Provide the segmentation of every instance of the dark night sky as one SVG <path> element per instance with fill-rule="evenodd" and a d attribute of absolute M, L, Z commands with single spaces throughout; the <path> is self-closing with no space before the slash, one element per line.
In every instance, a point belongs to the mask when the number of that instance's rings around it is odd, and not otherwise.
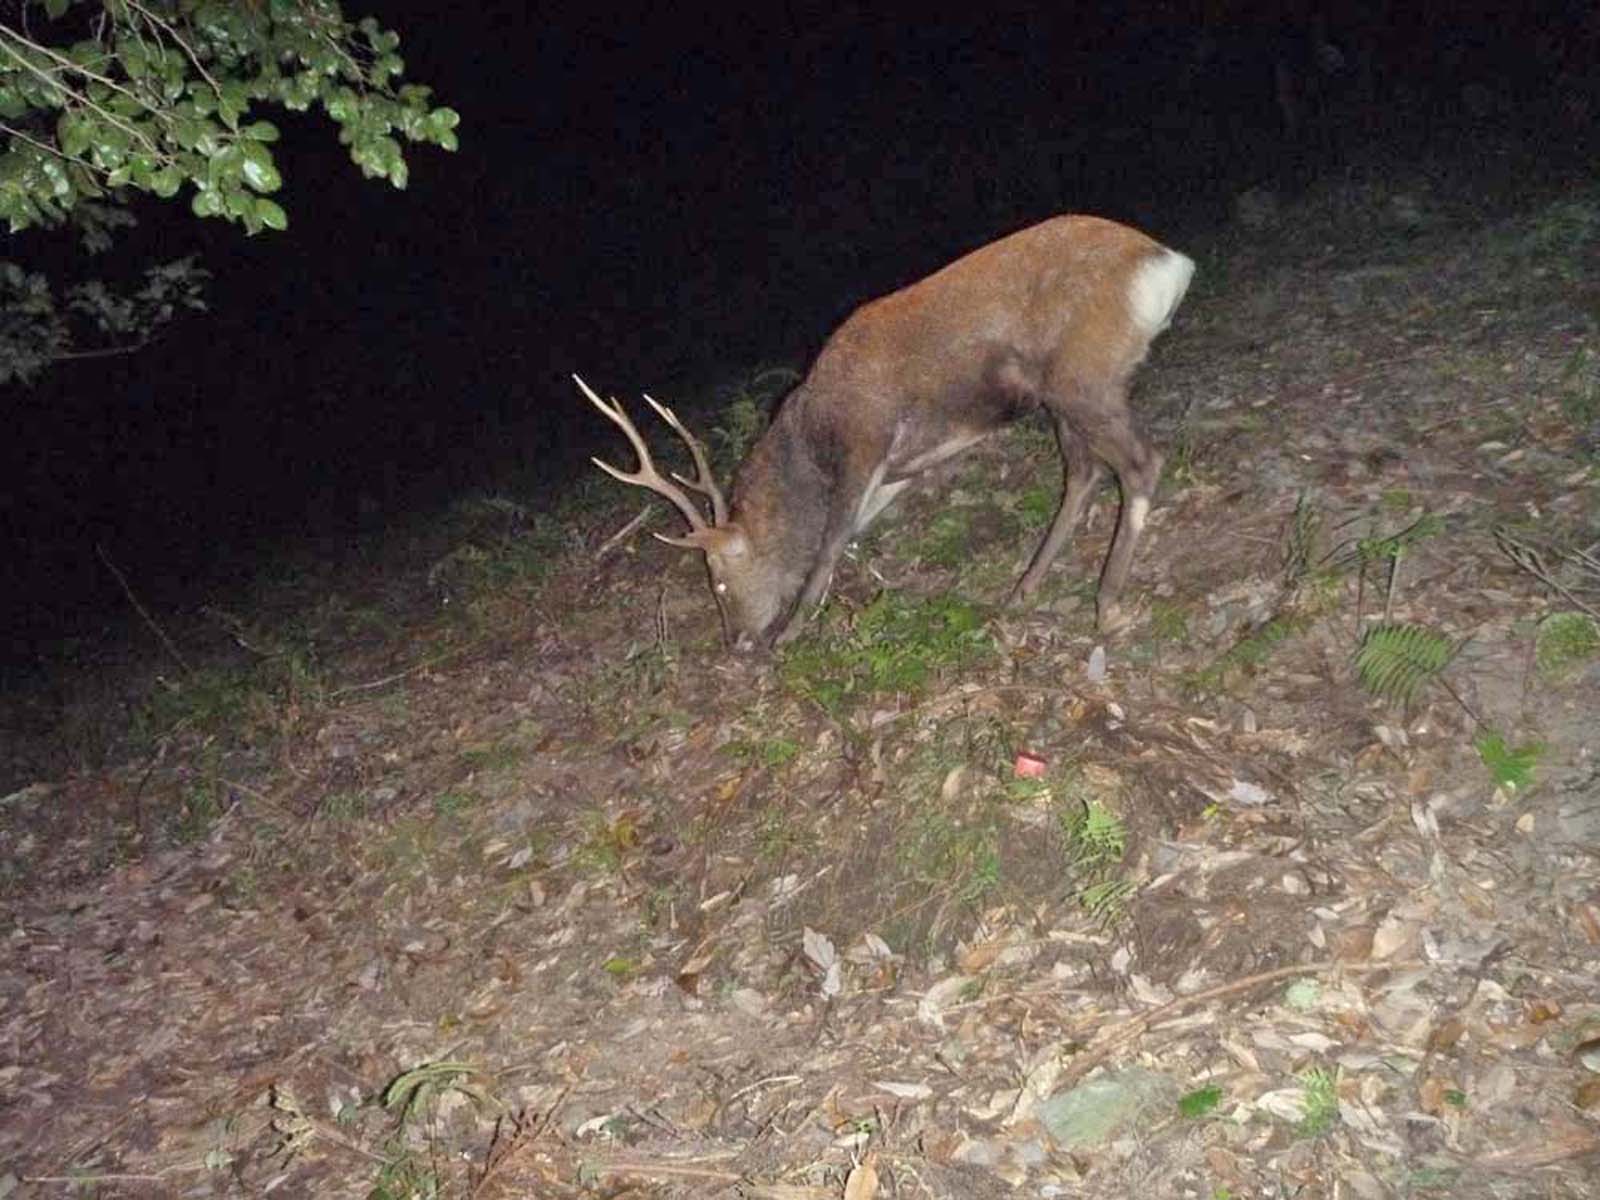
<path fill-rule="evenodd" d="M 1307 28 L 1281 5 L 1045 5 L 946 21 L 930 6 L 731 7 L 480 4 L 347 3 L 348 14 L 372 13 L 401 32 L 408 73 L 463 114 L 459 154 L 412 148 L 409 191 L 359 179 L 325 121 L 279 119 L 290 231 L 246 240 L 237 229 L 145 204 L 143 226 L 118 247 L 123 263 L 198 252 L 213 273 L 212 308 L 138 356 L 65 365 L 36 387 L 6 395 L 18 434 L 0 454 L 13 653 L 122 603 L 93 551 L 99 541 L 155 602 L 198 606 L 218 576 L 241 577 L 274 541 L 354 529 L 362 495 L 396 518 L 477 486 L 535 499 L 570 476 L 594 423 L 565 380 L 576 368 L 605 390 L 689 398 L 764 361 L 801 362 L 848 309 L 999 234 L 1059 211 L 1089 210 L 1128 220 L 1172 242 L 1223 222 L 1231 196 L 1255 181 L 1282 185 L 1375 141 L 1424 143 L 1451 114 L 1463 84 L 1481 82 L 1533 113 L 1555 62 L 1598 32 L 1586 5 L 1421 3 L 1327 6 L 1329 35 L 1363 68 L 1364 94 L 1346 81 L 1311 134 L 1289 145 L 1271 101 L 1275 38 Z M 7 246 L 13 258 L 55 253 L 31 233 Z M 1192 67 L 1203 36 L 1217 48 L 1209 71 Z"/>

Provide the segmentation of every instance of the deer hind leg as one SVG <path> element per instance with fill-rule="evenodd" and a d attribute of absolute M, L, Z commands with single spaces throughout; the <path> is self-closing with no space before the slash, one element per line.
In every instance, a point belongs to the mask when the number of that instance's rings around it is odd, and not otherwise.
<path fill-rule="evenodd" d="M 1047 534 L 1036 551 L 1026 571 L 1015 586 L 1011 598 L 1016 601 L 1030 597 L 1042 582 L 1049 568 L 1079 523 L 1090 499 L 1105 478 L 1106 467 L 1090 450 L 1088 444 L 1071 426 L 1063 415 L 1056 418 L 1056 433 L 1065 468 L 1065 482 L 1062 502 Z"/>
<path fill-rule="evenodd" d="M 1102 632 L 1113 633 L 1126 626 L 1128 620 L 1118 604 L 1149 514 L 1164 459 L 1135 426 L 1124 405 L 1109 405 L 1103 419 L 1090 435 L 1091 451 L 1110 465 L 1118 477 L 1122 498 L 1120 517 L 1110 552 L 1101 577 L 1097 601 L 1098 624 Z"/>

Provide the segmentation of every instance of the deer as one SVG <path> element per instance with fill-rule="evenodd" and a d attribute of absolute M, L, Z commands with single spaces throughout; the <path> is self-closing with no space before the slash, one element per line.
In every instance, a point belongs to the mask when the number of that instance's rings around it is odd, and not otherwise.
<path fill-rule="evenodd" d="M 826 593 L 845 547 L 916 478 L 1012 422 L 1041 409 L 1051 418 L 1064 466 L 1064 490 L 1056 516 L 1008 598 L 1013 604 L 1033 596 L 1110 470 L 1122 493 L 1119 519 L 1097 588 L 1097 628 L 1110 637 L 1130 624 L 1120 602 L 1164 462 L 1127 407 L 1130 381 L 1156 336 L 1168 326 L 1192 279 L 1194 262 L 1131 227 L 1091 215 L 1060 215 L 984 245 L 925 278 L 855 309 L 831 335 L 735 473 L 731 504 L 714 480 L 705 447 L 668 407 L 645 395 L 646 402 L 689 449 L 696 478 L 659 472 L 643 437 L 618 400 L 604 400 L 575 375 L 581 393 L 627 437 L 639 464 L 631 473 L 595 457 L 592 463 L 617 481 L 653 492 L 673 504 L 689 525 L 682 536 L 655 534 L 663 543 L 702 552 L 727 643 L 741 649 L 792 641 Z"/>

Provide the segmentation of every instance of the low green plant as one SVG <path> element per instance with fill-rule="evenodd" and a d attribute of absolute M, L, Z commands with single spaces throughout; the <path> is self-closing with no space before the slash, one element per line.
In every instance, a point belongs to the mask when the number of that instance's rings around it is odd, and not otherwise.
<path fill-rule="evenodd" d="M 1190 1091 L 1180 1098 L 1178 1104 L 1180 1114 L 1187 1119 L 1193 1120 L 1205 1116 L 1215 1110 L 1222 1098 L 1222 1089 L 1214 1084 Z"/>
<path fill-rule="evenodd" d="M 1322 529 L 1322 513 L 1307 493 L 1302 492 L 1298 497 L 1285 539 L 1283 553 L 1283 576 L 1286 588 L 1295 589 L 1311 574 Z"/>
<path fill-rule="evenodd" d="M 721 745 L 721 752 L 741 761 L 767 767 L 783 766 L 798 757 L 803 748 L 799 742 L 793 739 L 779 736 L 753 739 L 736 739 Z"/>
<path fill-rule="evenodd" d="M 1482 762 L 1497 786 L 1507 792 L 1524 791 L 1532 782 L 1534 768 L 1545 749 L 1541 743 L 1529 743 L 1519 746 L 1511 746 L 1500 733 L 1485 728 L 1474 740 L 1473 744 Z"/>
<path fill-rule="evenodd" d="M 801 378 L 799 371 L 783 366 L 771 366 L 758 369 L 746 377 L 719 390 L 720 416 L 712 431 L 714 467 L 721 468 L 725 474 L 742 461 L 768 425 L 768 417 L 782 395 L 793 388 Z"/>
<path fill-rule="evenodd" d="M 1339 1116 L 1339 1109 L 1337 1088 L 1338 1078 L 1337 1072 L 1322 1068 L 1312 1068 L 1301 1074 L 1303 1114 L 1296 1128 L 1297 1135 L 1303 1138 L 1318 1137 L 1332 1128 Z"/>
<path fill-rule="evenodd" d="M 1097 872 L 1119 864 L 1126 850 L 1127 830 L 1121 818 L 1098 800 L 1087 799 L 1066 809 L 1061 815 L 1060 822 L 1074 865 L 1086 871 Z"/>
<path fill-rule="evenodd" d="M 1015 511 L 1025 531 L 1041 530 L 1052 522 L 1060 504 L 1061 497 L 1060 488 L 1037 483 L 1024 489 L 1016 498 Z"/>
<path fill-rule="evenodd" d="M 415 1120 L 445 1092 L 460 1092 L 479 1106 L 498 1110 L 504 1107 L 500 1101 L 475 1081 L 476 1069 L 466 1062 L 438 1061 L 423 1064 L 402 1072 L 388 1084 L 381 1097 L 382 1106 L 403 1121 Z"/>
<path fill-rule="evenodd" d="M 990 820 L 960 820 L 936 807 L 929 806 L 921 809 L 915 818 L 904 827 L 896 852 L 902 868 L 922 884 L 948 891 L 965 903 L 976 902 L 996 888 L 1001 877 L 997 826 Z"/>
<path fill-rule="evenodd" d="M 1121 818 L 1098 799 L 1090 797 L 1069 804 L 1062 812 L 1059 819 L 1074 877 L 1081 881 L 1076 894 L 1079 903 L 1092 919 L 1103 925 L 1112 923 L 1121 917 L 1134 890 L 1132 885 L 1116 873 L 1126 852 L 1127 828 Z"/>
<path fill-rule="evenodd" d="M 1565 416 L 1582 431 L 1587 431 L 1600 420 L 1600 353 L 1590 347 L 1580 347 L 1569 359 L 1560 378 L 1560 406 Z"/>
<path fill-rule="evenodd" d="M 1535 642 L 1535 663 L 1540 674 L 1552 680 L 1564 679 L 1600 655 L 1600 623 L 1588 614 L 1574 610 L 1549 614 L 1538 625 Z"/>
<path fill-rule="evenodd" d="M 440 793 L 434 800 L 434 810 L 440 817 L 451 817 L 459 815 L 470 809 L 475 804 L 475 798 L 469 793 L 451 790 Z"/>
<path fill-rule="evenodd" d="M 788 689 L 813 700 L 828 713 L 838 715 L 852 699 L 884 693 L 920 696 L 942 672 L 966 667 L 994 655 L 994 644 L 976 607 L 950 596 L 917 599 L 900 592 L 885 591 L 845 622 L 833 617 L 808 636 L 783 649 L 779 674 Z"/>
<path fill-rule="evenodd" d="M 1218 691 L 1226 687 L 1238 673 L 1252 673 L 1267 661 L 1277 646 L 1308 628 L 1311 623 L 1310 615 L 1297 611 L 1288 611 L 1274 616 L 1238 640 L 1214 662 L 1187 675 L 1185 683 L 1191 691 L 1206 693 Z"/>
<path fill-rule="evenodd" d="M 1387 623 L 1370 626 L 1364 635 L 1354 658 L 1354 667 L 1359 681 L 1366 690 L 1381 698 L 1409 705 L 1426 684 L 1438 678 L 1458 649 L 1447 636 L 1422 626 L 1404 623 Z"/>
<path fill-rule="evenodd" d="M 911 544 L 910 551 L 915 557 L 934 565 L 948 568 L 958 566 L 968 559 L 972 552 L 971 530 L 972 514 L 971 509 L 948 507 L 940 511 Z"/>
<path fill-rule="evenodd" d="M 184 789 L 177 809 L 168 824 L 170 835 L 174 841 L 180 844 L 192 843 L 205 837 L 224 812 L 223 801 L 224 786 L 217 780 L 192 783 Z"/>
<path fill-rule="evenodd" d="M 1150 613 L 1150 632 L 1152 637 L 1161 642 L 1184 643 L 1189 639 L 1187 607 L 1175 601 L 1159 599 L 1152 602 Z"/>
<path fill-rule="evenodd" d="M 1586 279 L 1585 265 L 1589 258 L 1589 248 L 1600 236 L 1600 205 L 1588 198 L 1569 198 L 1551 204 L 1530 220 L 1517 246 L 1518 253 L 1530 267 L 1550 272 L 1564 282 L 1576 284 Z"/>

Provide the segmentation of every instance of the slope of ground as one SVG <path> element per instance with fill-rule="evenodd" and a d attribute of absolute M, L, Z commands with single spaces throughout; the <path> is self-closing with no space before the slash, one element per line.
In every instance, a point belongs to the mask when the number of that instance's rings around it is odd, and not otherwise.
<path fill-rule="evenodd" d="M 996 608 L 1053 509 L 1060 467 L 1041 429 L 999 437 L 911 492 L 842 566 L 829 607 L 807 636 L 771 660 L 722 653 L 698 565 L 639 534 L 595 556 L 638 499 L 600 485 L 558 521 L 485 501 L 474 521 L 344 579 L 301 574 L 286 600 L 208 615 L 234 641 L 235 666 L 187 641 L 114 737 L 97 700 L 58 708 L 86 763 L 95 737 L 116 764 L 61 773 L 4 797 L 5 938 L 0 970 L 0 1196 L 846 1196 L 1600 1196 L 1600 634 L 1600 196 L 1568 191 L 1495 208 L 1417 173 L 1404 184 L 1341 185 L 1199 248 L 1197 286 L 1140 379 L 1136 403 L 1170 454 L 1166 482 L 1136 574 L 1140 619 L 1112 643 L 1093 633 L 1093 573 L 1113 521 L 1110 489 L 1032 611 Z"/>

